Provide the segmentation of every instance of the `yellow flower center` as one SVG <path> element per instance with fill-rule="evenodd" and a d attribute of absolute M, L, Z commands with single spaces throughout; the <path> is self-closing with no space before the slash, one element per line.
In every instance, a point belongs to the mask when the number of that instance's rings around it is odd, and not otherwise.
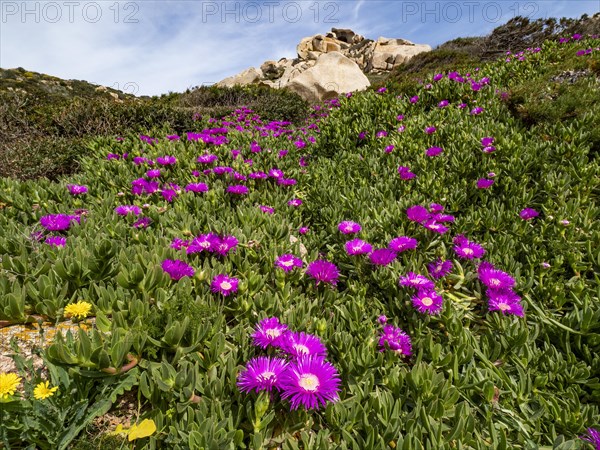
<path fill-rule="evenodd" d="M 52 396 L 58 389 L 58 387 L 49 388 L 49 381 L 44 381 L 46 382 L 40 382 L 36 387 L 34 390 L 34 397 L 39 400 L 42 400 Z"/>
<path fill-rule="evenodd" d="M 290 267 L 293 266 L 294 263 L 293 260 L 284 260 L 286 261 L 281 261 L 281 264 L 286 267 Z"/>
<path fill-rule="evenodd" d="M 511 309 L 511 306 L 505 303 L 500 303 L 498 306 L 499 309 L 504 312 L 505 311 L 507 311 Z"/>
<path fill-rule="evenodd" d="M 230 282 L 224 281 L 221 284 L 221 288 L 224 290 L 230 290 L 232 288 L 232 284 Z"/>
<path fill-rule="evenodd" d="M 490 279 L 490 284 L 492 284 L 494 286 L 499 286 L 501 284 L 499 279 L 495 278 L 491 278 L 493 279 Z"/>
<path fill-rule="evenodd" d="M 463 248 L 463 253 L 467 255 L 472 255 L 474 253 L 472 249 L 467 247 L 465 248 Z"/>
<path fill-rule="evenodd" d="M 305 354 L 307 355 L 310 353 L 308 347 L 304 345 L 300 344 L 294 344 L 293 346 L 297 353 L 301 354 Z"/>
<path fill-rule="evenodd" d="M 276 338 L 280 336 L 281 335 L 281 331 L 278 329 L 269 329 L 265 331 L 265 333 L 266 335 L 271 338 Z"/>
<path fill-rule="evenodd" d="M 307 373 L 302 375 L 299 380 L 298 383 L 300 387 L 307 391 L 313 392 L 317 391 L 320 385 L 319 380 L 317 376 L 311 373 Z"/>
<path fill-rule="evenodd" d="M 433 301 L 431 297 L 425 297 L 421 299 L 422 304 L 426 306 L 431 306 L 433 303 Z"/>
<path fill-rule="evenodd" d="M 275 378 L 275 373 L 271 371 L 266 371 L 259 375 L 264 381 L 268 381 L 274 378 Z"/>

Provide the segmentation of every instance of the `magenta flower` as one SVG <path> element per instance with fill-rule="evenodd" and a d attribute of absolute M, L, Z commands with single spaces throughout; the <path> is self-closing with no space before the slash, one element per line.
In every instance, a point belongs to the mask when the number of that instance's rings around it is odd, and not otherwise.
<path fill-rule="evenodd" d="M 432 218 L 422 222 L 422 226 L 431 231 L 433 231 L 437 233 L 442 234 L 446 233 L 449 229 L 448 227 L 444 226 L 441 222 L 437 221 L 433 218 Z"/>
<path fill-rule="evenodd" d="M 299 199 L 295 198 L 297 199 L 292 199 L 287 202 L 288 205 L 290 206 L 297 207 L 301 205 L 303 203 L 301 199 Z"/>
<path fill-rule="evenodd" d="M 276 317 L 262 319 L 256 327 L 254 332 L 251 336 L 253 340 L 254 345 L 265 349 L 269 346 L 280 347 L 282 346 L 282 338 L 289 332 L 287 325 L 280 323 L 278 317 Z"/>
<path fill-rule="evenodd" d="M 585 436 L 581 436 L 581 439 L 593 445 L 595 450 L 600 450 L 600 432 L 596 429 L 592 428 L 588 428 L 587 430 L 587 434 Z"/>
<path fill-rule="evenodd" d="M 377 320 L 380 324 L 380 325 L 384 326 L 387 322 L 388 320 L 386 316 L 384 315 L 380 315 Z"/>
<path fill-rule="evenodd" d="M 64 237 L 58 236 L 48 236 L 45 240 L 44 242 L 45 244 L 59 248 L 64 247 L 66 244 L 66 240 L 68 240 Z"/>
<path fill-rule="evenodd" d="M 410 336 L 398 327 L 390 325 L 385 325 L 379 340 L 379 351 L 382 352 L 386 349 L 389 349 L 399 355 L 406 356 L 410 356 L 412 353 L 412 345 Z"/>
<path fill-rule="evenodd" d="M 302 235 L 304 235 L 308 233 L 309 232 L 309 228 L 307 227 L 301 227 L 298 229 L 298 233 Z"/>
<path fill-rule="evenodd" d="M 449 222 L 451 223 L 455 221 L 455 217 L 451 215 L 447 214 L 443 214 L 437 213 L 439 214 L 433 214 L 431 217 L 432 220 L 443 223 Z"/>
<path fill-rule="evenodd" d="M 481 258 L 486 254 L 485 249 L 480 245 L 474 242 L 470 241 L 463 235 L 457 235 L 453 240 L 454 245 L 453 249 L 459 258 L 468 259 Z"/>
<path fill-rule="evenodd" d="M 146 176 L 149 178 L 159 178 L 161 175 L 161 170 L 159 169 L 151 169 L 146 172 Z"/>
<path fill-rule="evenodd" d="M 327 402 L 336 402 L 339 398 L 339 392 L 340 378 L 336 368 L 322 357 L 304 357 L 290 363 L 284 374 L 281 385 L 282 391 L 282 399 L 289 399 L 291 404 L 291 409 L 294 410 L 302 406 L 306 409 L 317 409 L 322 406 L 325 406 Z"/>
<path fill-rule="evenodd" d="M 520 217 L 524 220 L 529 220 L 539 216 L 539 212 L 531 208 L 525 208 L 519 213 Z"/>
<path fill-rule="evenodd" d="M 191 241 L 187 247 L 186 254 L 192 254 L 199 253 L 205 251 L 210 252 L 214 251 L 215 247 L 220 244 L 220 239 L 218 235 L 211 233 L 206 234 L 202 234 L 196 237 Z"/>
<path fill-rule="evenodd" d="M 188 192 L 200 193 L 207 192 L 209 189 L 208 185 L 204 183 L 190 183 L 185 187 L 185 191 Z"/>
<path fill-rule="evenodd" d="M 408 180 L 413 179 L 417 176 L 410 169 L 409 167 L 403 166 L 399 166 L 398 168 L 398 172 L 402 180 Z"/>
<path fill-rule="evenodd" d="M 165 272 L 170 276 L 172 280 L 179 280 L 184 277 L 194 277 L 195 271 L 192 266 L 189 265 L 183 261 L 179 260 L 171 260 L 167 259 L 163 261 L 161 266 L 164 272 Z"/>
<path fill-rule="evenodd" d="M 275 262 L 276 266 L 282 269 L 286 272 L 290 271 L 297 267 L 302 267 L 303 263 L 301 259 L 292 254 L 285 254 L 278 257 Z"/>
<path fill-rule="evenodd" d="M 75 195 L 82 195 L 87 193 L 88 192 L 88 188 L 87 187 L 83 185 L 70 184 L 66 186 L 70 194 Z"/>
<path fill-rule="evenodd" d="M 348 241 L 345 245 L 345 249 L 348 255 L 359 255 L 366 254 L 372 251 L 372 245 L 367 242 L 360 239 L 355 239 Z"/>
<path fill-rule="evenodd" d="M 399 283 L 401 286 L 410 287 L 414 288 L 418 290 L 432 290 L 435 288 L 435 284 L 431 280 L 424 276 L 413 272 L 409 272 L 406 276 L 400 278 Z"/>
<path fill-rule="evenodd" d="M 161 192 L 161 196 L 168 202 L 172 202 L 177 196 L 178 195 L 176 190 L 171 188 L 167 188 L 169 189 L 163 189 Z"/>
<path fill-rule="evenodd" d="M 418 102 L 419 98 L 419 96 L 414 96 L 412 97 L 411 97 L 409 101 L 410 101 L 410 103 L 414 104 Z"/>
<path fill-rule="evenodd" d="M 226 297 L 237 292 L 239 280 L 233 277 L 230 277 L 226 274 L 217 274 L 213 279 L 211 283 L 211 288 L 212 292 L 221 294 Z"/>
<path fill-rule="evenodd" d="M 478 115 L 480 114 L 485 110 L 481 107 L 475 107 L 477 108 L 473 108 L 470 113 L 472 115 Z"/>
<path fill-rule="evenodd" d="M 170 165 L 174 165 L 177 161 L 177 159 L 173 156 L 165 155 L 167 156 L 158 157 L 156 160 L 157 163 L 164 166 Z"/>
<path fill-rule="evenodd" d="M 447 275 L 451 272 L 453 265 L 452 261 L 447 260 L 443 262 L 441 259 L 437 259 L 437 260 L 427 265 L 428 271 L 430 276 L 435 279 L 439 279 Z"/>
<path fill-rule="evenodd" d="M 279 169 L 274 168 L 270 170 L 268 174 L 269 177 L 277 179 L 284 178 L 284 173 L 283 171 Z"/>
<path fill-rule="evenodd" d="M 279 391 L 281 378 L 285 371 L 288 364 L 284 359 L 274 357 L 262 356 L 249 360 L 244 370 L 239 373 L 237 383 L 238 388 L 243 392 L 250 392 L 254 390 L 256 392 L 265 391 L 270 392 L 274 389 Z"/>
<path fill-rule="evenodd" d="M 272 207 L 264 205 L 260 205 L 259 208 L 263 213 L 269 214 L 273 215 L 275 211 Z"/>
<path fill-rule="evenodd" d="M 498 269 L 491 263 L 484 261 L 479 264 L 478 273 L 479 278 L 484 285 L 491 289 L 511 289 L 515 284 L 515 280 L 509 274 Z"/>
<path fill-rule="evenodd" d="M 338 230 L 344 234 L 355 234 L 361 231 L 362 228 L 361 225 L 355 222 L 351 221 L 344 221 L 338 224 Z"/>
<path fill-rule="evenodd" d="M 491 179 L 486 179 L 482 178 L 477 180 L 477 184 L 476 185 L 478 189 L 487 189 L 491 187 L 494 183 L 495 181 Z"/>
<path fill-rule="evenodd" d="M 281 178 L 277 179 L 277 184 L 280 185 L 285 186 L 289 186 L 297 184 L 297 182 L 295 179 L 289 178 Z"/>
<path fill-rule="evenodd" d="M 395 148 L 394 145 L 389 145 L 387 146 L 386 146 L 384 150 L 386 154 L 387 153 L 391 153 L 394 149 Z"/>
<path fill-rule="evenodd" d="M 443 151 L 444 150 L 440 147 L 431 147 L 426 150 L 426 156 L 430 157 L 434 157 L 442 153 Z"/>
<path fill-rule="evenodd" d="M 315 260 L 309 264 L 306 270 L 306 274 L 313 278 L 316 282 L 317 286 L 321 282 L 327 284 L 336 285 L 338 281 L 339 275 L 339 271 L 335 264 L 325 260 Z"/>
<path fill-rule="evenodd" d="M 395 260 L 397 256 L 397 252 L 391 249 L 387 248 L 383 248 L 372 251 L 369 255 L 370 262 L 375 265 L 382 266 L 386 266 Z"/>
<path fill-rule="evenodd" d="M 426 289 L 428 290 L 423 289 L 418 291 L 416 296 L 412 297 L 412 301 L 413 305 L 420 313 L 424 313 L 432 315 L 436 315 L 441 313 L 443 306 L 443 298 L 434 290 Z"/>
<path fill-rule="evenodd" d="M 494 289 L 489 289 L 485 292 L 489 296 L 488 303 L 488 307 L 489 311 L 501 311 L 504 315 L 508 314 L 515 315 L 522 317 L 524 314 L 523 308 L 520 302 L 520 297 L 510 289 L 502 289 L 498 290 Z"/>
<path fill-rule="evenodd" d="M 441 108 L 447 107 L 449 105 L 449 101 L 447 100 L 443 100 L 438 103 L 438 107 Z"/>
<path fill-rule="evenodd" d="M 178 238 L 174 238 L 170 244 L 170 248 L 172 248 L 176 250 L 180 250 L 188 247 L 190 243 L 189 241 Z"/>
<path fill-rule="evenodd" d="M 148 217 L 143 217 L 141 218 L 132 224 L 132 227 L 139 229 L 142 228 L 147 228 L 152 222 L 152 220 Z"/>
<path fill-rule="evenodd" d="M 430 214 L 425 207 L 419 205 L 415 205 L 408 208 L 406 212 L 408 219 L 411 221 L 420 223 L 425 221 L 430 218 Z"/>
<path fill-rule="evenodd" d="M 227 187 L 226 192 L 231 194 L 238 195 L 243 195 L 248 194 L 249 191 L 247 187 L 243 185 L 232 185 Z"/>
<path fill-rule="evenodd" d="M 494 137 L 485 137 L 481 139 L 481 145 L 484 147 L 486 147 L 492 144 L 494 144 L 493 143 L 495 139 Z"/>
<path fill-rule="evenodd" d="M 210 248 L 212 252 L 219 254 L 221 256 L 225 256 L 229 253 L 235 251 L 239 241 L 236 237 L 229 235 L 221 237 L 216 237 L 212 238 L 212 244 Z"/>
<path fill-rule="evenodd" d="M 282 350 L 294 358 L 298 358 L 314 356 L 319 356 L 323 357 L 327 356 L 327 348 L 318 337 L 313 335 L 302 332 L 298 333 L 292 332 L 287 332 L 281 339 L 281 346 Z"/>
<path fill-rule="evenodd" d="M 425 133 L 430 135 L 431 134 L 435 133 L 437 129 L 433 126 L 430 126 L 425 128 Z"/>
<path fill-rule="evenodd" d="M 389 242 L 388 248 L 392 250 L 400 253 L 408 250 L 412 250 L 416 248 L 418 244 L 417 240 L 413 238 L 405 236 L 400 236 L 393 239 Z"/>
<path fill-rule="evenodd" d="M 443 211 L 444 211 L 444 206 L 441 205 L 436 203 L 432 203 L 429 205 L 429 209 L 431 213 L 439 213 Z"/>
<path fill-rule="evenodd" d="M 197 162 L 203 164 L 211 164 L 217 161 L 218 160 L 218 156 L 213 154 L 203 154 L 197 158 Z"/>
<path fill-rule="evenodd" d="M 115 208 L 115 212 L 119 215 L 124 216 L 126 216 L 130 214 L 137 216 L 137 215 L 141 214 L 141 208 L 135 205 L 120 205 Z"/>
<path fill-rule="evenodd" d="M 74 216 L 67 215 L 63 214 L 56 214 L 52 215 L 47 215 L 40 218 L 40 224 L 48 231 L 61 231 L 69 229 L 72 220 L 74 220 Z"/>

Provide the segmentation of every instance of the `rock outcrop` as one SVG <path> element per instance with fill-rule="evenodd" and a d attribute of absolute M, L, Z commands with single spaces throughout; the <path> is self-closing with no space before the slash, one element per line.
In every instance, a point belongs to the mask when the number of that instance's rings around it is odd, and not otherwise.
<path fill-rule="evenodd" d="M 404 63 L 417 54 L 431 50 L 431 46 L 424 44 L 416 44 L 403 39 L 394 39 L 381 37 L 375 41 L 365 38 L 349 29 L 332 28 L 331 32 L 303 38 L 297 46 L 297 59 L 282 58 L 278 61 L 267 61 L 261 65 L 260 69 L 250 68 L 234 76 L 227 78 L 216 84 L 222 86 L 260 84 L 276 88 L 290 87 L 308 101 L 320 101 L 345 92 L 363 89 L 370 84 L 364 74 L 374 74 L 385 73 Z M 335 60 L 342 65 L 337 74 L 332 65 Z M 343 79 L 333 80 L 333 76 L 341 76 Z M 319 81 L 317 75 L 326 77 Z M 336 55 L 332 57 L 322 58 L 327 55 Z M 309 83 L 314 83 L 311 91 Z M 301 76 L 309 71 L 305 77 Z"/>

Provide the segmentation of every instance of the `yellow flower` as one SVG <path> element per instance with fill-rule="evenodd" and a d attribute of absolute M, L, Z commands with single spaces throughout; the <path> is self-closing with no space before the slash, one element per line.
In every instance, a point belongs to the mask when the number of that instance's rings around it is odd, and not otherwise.
<path fill-rule="evenodd" d="M 78 301 L 80 302 L 70 304 L 65 307 L 64 311 L 65 317 L 73 317 L 77 318 L 82 319 L 86 317 L 90 314 L 92 306 L 89 302 Z"/>
<path fill-rule="evenodd" d="M 49 381 L 44 381 L 46 382 L 41 382 L 35 387 L 34 392 L 34 397 L 38 400 L 42 400 L 52 396 L 58 389 L 58 387 L 49 388 Z"/>
<path fill-rule="evenodd" d="M 8 397 L 14 395 L 17 388 L 20 383 L 21 379 L 20 377 L 13 373 L 0 373 L 0 400 L 8 399 Z"/>
<path fill-rule="evenodd" d="M 132 441 L 136 439 L 147 437 L 151 435 L 156 431 L 156 427 L 155 422 L 151 419 L 144 419 L 140 424 L 136 424 L 131 427 L 128 433 L 128 441 Z"/>

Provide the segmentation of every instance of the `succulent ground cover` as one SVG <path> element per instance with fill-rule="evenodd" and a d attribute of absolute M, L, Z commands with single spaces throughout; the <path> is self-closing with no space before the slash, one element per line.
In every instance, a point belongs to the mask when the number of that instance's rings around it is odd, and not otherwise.
<path fill-rule="evenodd" d="M 513 88 L 546 75 L 555 64 L 571 61 L 573 70 L 598 66 L 600 40 L 576 36 L 563 42 L 552 41 L 469 71 L 434 73 L 412 92 L 396 92 L 394 85 L 333 100 L 316 108 L 303 128 L 284 122 L 264 122 L 248 108 L 221 119 L 204 118 L 202 132 L 96 139 L 78 174 L 57 182 L 0 180 L 0 252 L 0 320 L 3 324 L 96 317 L 94 328 L 57 336 L 44 352 L 42 369 L 15 351 L 17 373 L 0 374 L 0 441 L 7 449 L 27 443 L 42 448 L 67 448 L 124 395 L 133 395 L 139 404 L 132 425 L 97 435 L 85 445 L 101 448 L 109 441 L 131 448 L 477 449 L 598 448 L 600 351 L 599 216 L 600 168 L 592 125 L 598 122 L 597 103 L 568 120 L 524 123 L 508 102 Z M 591 93 L 600 90 L 593 70 L 578 81 Z"/>

